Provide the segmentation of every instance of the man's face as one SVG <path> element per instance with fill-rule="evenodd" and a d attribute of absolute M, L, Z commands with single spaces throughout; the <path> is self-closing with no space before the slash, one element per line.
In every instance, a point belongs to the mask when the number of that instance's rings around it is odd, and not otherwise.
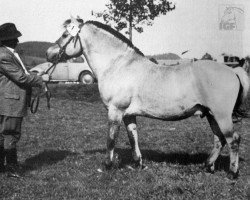
<path fill-rule="evenodd" d="M 18 38 L 15 38 L 13 39 L 2 41 L 2 44 L 8 47 L 15 49 L 19 41 Z"/>

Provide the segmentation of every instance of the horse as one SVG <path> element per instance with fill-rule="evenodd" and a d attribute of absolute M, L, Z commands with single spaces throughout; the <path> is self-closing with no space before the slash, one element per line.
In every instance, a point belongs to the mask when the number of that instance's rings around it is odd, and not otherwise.
<path fill-rule="evenodd" d="M 114 150 L 120 127 L 123 121 L 125 125 L 132 150 L 132 156 L 135 163 L 139 168 L 143 168 L 142 157 L 138 143 L 138 135 L 136 117 L 141 116 L 167 121 L 181 120 L 196 115 L 206 117 L 214 134 L 214 147 L 206 162 L 207 171 L 214 172 L 215 168 L 215 162 L 223 147 L 228 144 L 230 151 L 230 168 L 227 175 L 232 179 L 237 178 L 239 171 L 239 155 L 240 135 L 234 128 L 232 120 L 232 113 L 239 108 L 246 98 L 249 87 L 249 80 L 247 74 L 242 68 L 232 69 L 223 64 L 218 63 L 214 61 L 202 60 L 168 67 L 155 64 L 151 61 L 123 35 L 109 26 L 96 21 L 89 21 L 83 22 L 83 19 L 70 18 L 63 23 L 65 30 L 61 37 L 57 40 L 55 45 L 51 46 L 46 52 L 47 60 L 53 62 L 63 50 L 64 58 L 69 59 L 83 54 L 98 81 L 98 87 L 102 101 L 108 112 L 109 126 L 109 130 L 107 136 L 107 150 L 105 163 L 108 168 L 114 164 Z"/>

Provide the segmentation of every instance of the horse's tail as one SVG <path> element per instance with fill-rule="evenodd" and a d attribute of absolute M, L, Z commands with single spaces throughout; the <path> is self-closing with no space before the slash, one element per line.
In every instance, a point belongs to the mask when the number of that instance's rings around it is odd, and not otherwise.
<path fill-rule="evenodd" d="M 240 82 L 240 88 L 237 100 L 234 108 L 233 115 L 241 117 L 250 117 L 250 115 L 246 113 L 248 112 L 247 111 L 245 107 L 244 109 L 241 107 L 247 98 L 249 90 L 250 84 L 249 78 L 245 70 L 241 67 L 237 67 L 232 70 L 236 73 L 236 74 Z"/>

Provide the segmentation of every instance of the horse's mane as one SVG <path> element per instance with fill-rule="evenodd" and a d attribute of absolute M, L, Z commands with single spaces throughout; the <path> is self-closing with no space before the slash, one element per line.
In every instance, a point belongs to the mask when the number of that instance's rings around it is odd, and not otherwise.
<path fill-rule="evenodd" d="M 119 32 L 115 30 L 111 27 L 110 26 L 97 21 L 88 21 L 84 23 L 82 19 L 78 18 L 76 19 L 79 23 L 84 24 L 82 23 L 87 24 L 92 24 L 99 28 L 100 28 L 110 33 L 116 37 L 117 38 L 124 42 L 130 47 L 135 50 L 135 52 L 143 56 L 145 55 L 138 49 L 138 48 L 133 45 L 133 44 L 129 39 Z M 71 23 L 71 19 L 69 19 L 67 20 L 63 23 L 64 28 L 65 27 L 69 24 Z"/>
<path fill-rule="evenodd" d="M 100 28 L 110 33 L 116 37 L 117 38 L 124 42 L 130 47 L 136 51 L 136 53 L 140 54 L 140 55 L 144 56 L 144 55 L 138 48 L 133 45 L 133 44 L 129 39 L 119 32 L 115 30 L 111 27 L 110 26 L 97 21 L 88 21 L 84 24 L 92 24 L 99 28 Z"/>

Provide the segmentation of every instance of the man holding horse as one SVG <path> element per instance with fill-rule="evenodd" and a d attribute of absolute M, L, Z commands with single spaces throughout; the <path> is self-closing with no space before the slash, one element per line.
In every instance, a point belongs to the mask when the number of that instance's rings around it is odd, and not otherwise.
<path fill-rule="evenodd" d="M 18 38 L 22 35 L 16 28 L 15 24 L 11 23 L 5 23 L 0 26 L 0 43 L 1 41 L 0 50 L 0 173 L 7 172 L 8 176 L 19 178 L 21 175 L 17 160 L 17 144 L 21 136 L 21 128 L 23 117 L 27 115 L 27 109 L 30 103 L 32 87 L 42 87 L 43 83 L 49 81 L 49 76 L 46 74 L 40 76 L 38 75 L 29 73 L 19 56 L 14 50 L 19 42 Z M 4 165 L 6 160 L 6 166 Z"/>

